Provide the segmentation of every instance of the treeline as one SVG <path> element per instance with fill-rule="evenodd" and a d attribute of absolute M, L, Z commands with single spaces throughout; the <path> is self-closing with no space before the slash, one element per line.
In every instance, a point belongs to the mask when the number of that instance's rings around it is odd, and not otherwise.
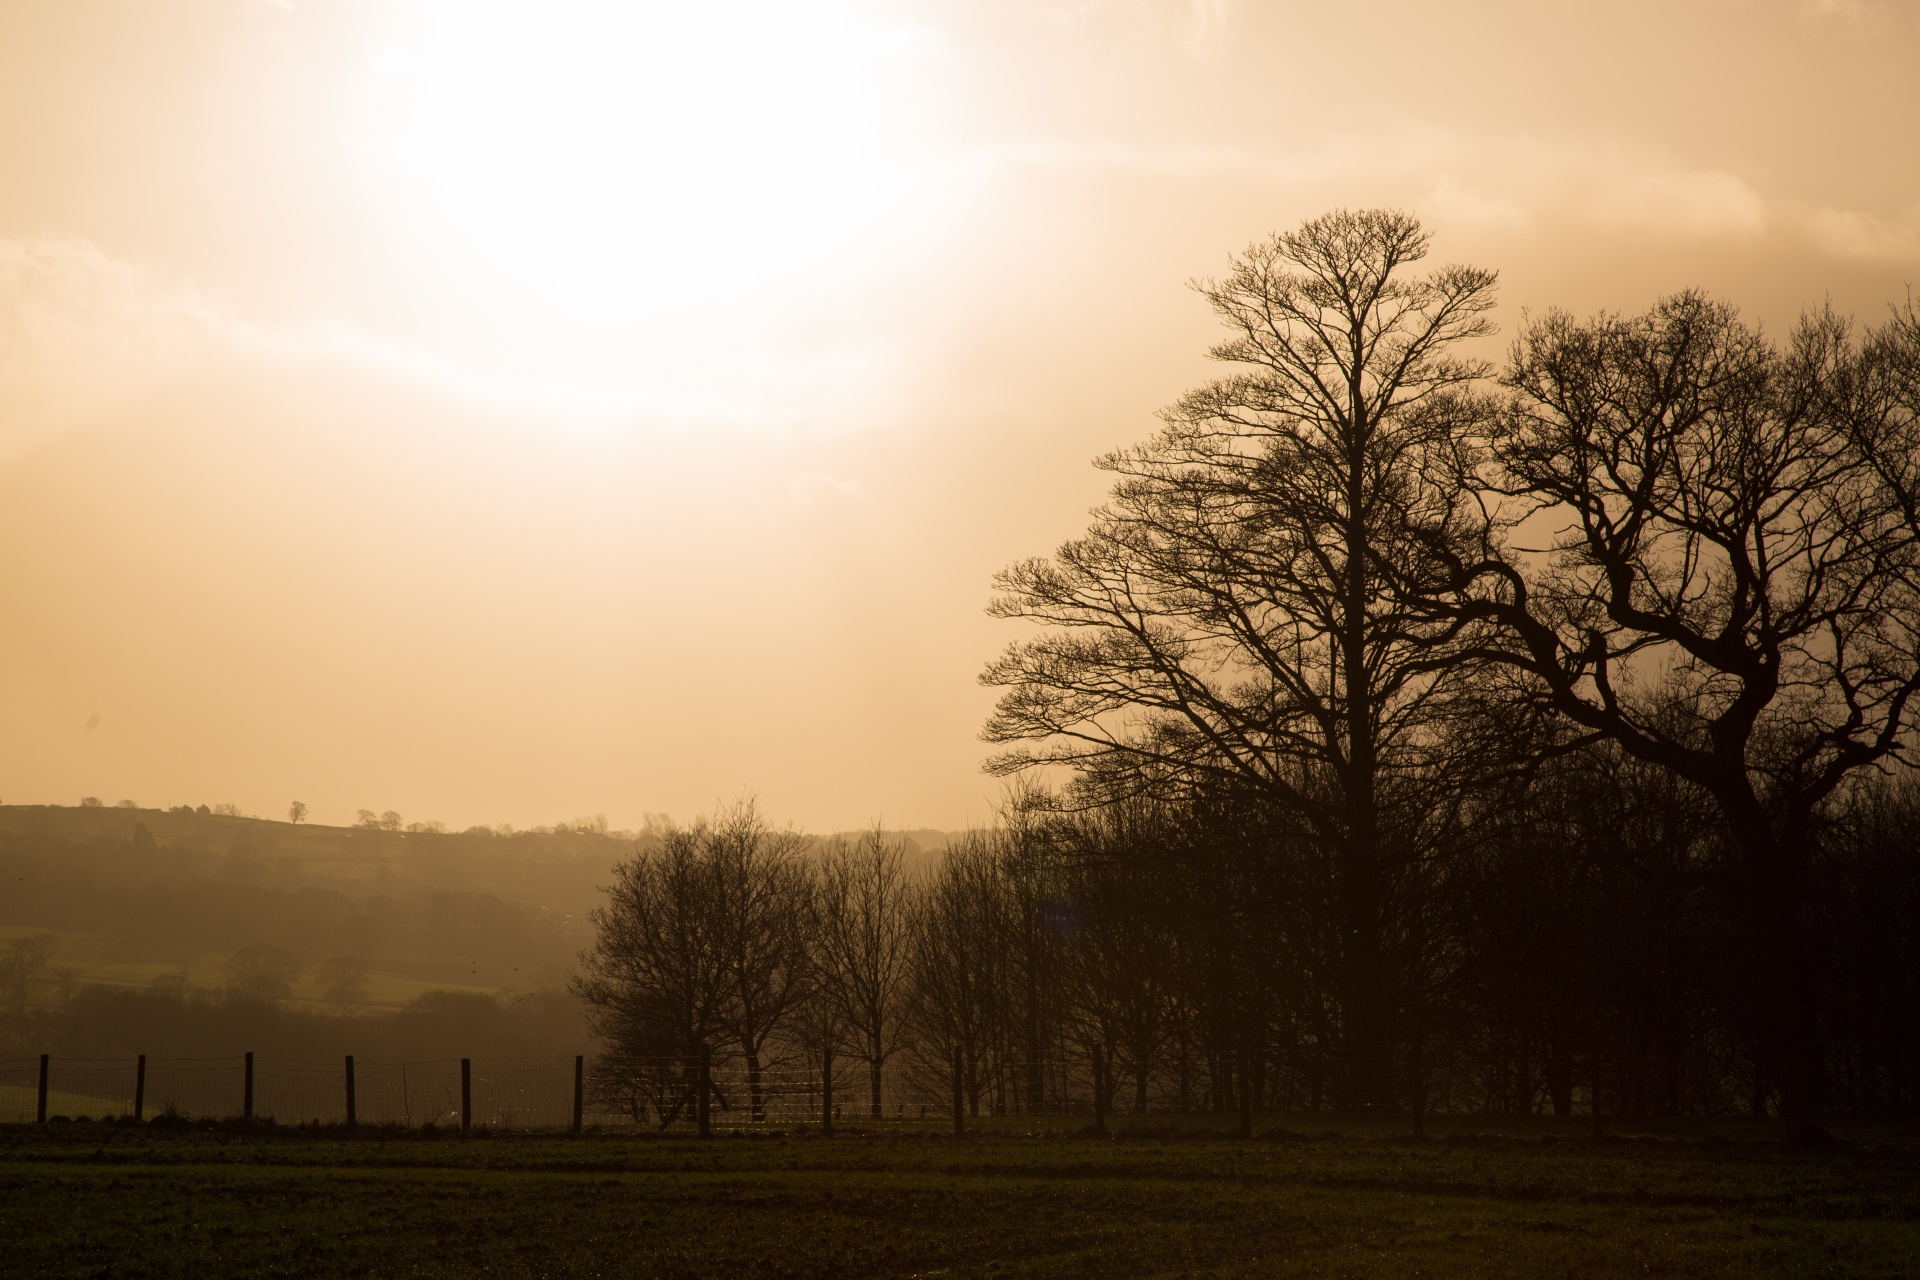
<path fill-rule="evenodd" d="M 1019 796 L 1000 827 L 969 833 L 917 874 L 885 832 L 819 843 L 769 826 L 750 805 L 721 812 L 621 865 L 579 993 L 605 1053 L 600 1066 L 621 1107 L 662 1119 L 683 1109 L 685 1070 L 703 1048 L 753 1085 L 760 1076 L 817 1076 L 827 1046 L 840 1058 L 839 1097 L 874 1118 L 943 1097 L 956 1054 L 973 1114 L 1091 1109 L 1096 1079 L 1114 1112 L 1238 1110 L 1327 1110 L 1352 1106 L 1355 1065 L 1341 1034 L 1338 876 L 1313 838 L 1280 813 L 1200 802 L 1132 801 L 1082 812 L 1032 790 Z M 1774 1104 L 1745 1001 L 1749 944 L 1739 898 L 1739 858 L 1695 796 L 1616 750 L 1592 746 L 1459 809 L 1436 857 L 1403 869 L 1392 936 L 1394 1054 L 1383 1066 L 1402 1109 L 1569 1114 L 1603 1110 L 1635 1117 L 1763 1113 Z M 1911 1115 L 1920 1109 L 1920 780 L 1907 773 L 1854 788 L 1829 811 L 1810 895 L 1827 1106 L 1858 1115 Z"/>
<path fill-rule="evenodd" d="M 626 868 L 600 924 L 596 967 L 581 986 L 606 1040 L 639 1063 L 725 1044 L 747 1064 L 838 1042 L 876 1063 L 959 1052 L 968 1092 L 1018 1110 L 1097 1077 L 1176 1104 L 1647 1111 L 1908 1112 L 1915 1106 L 1915 699 L 1920 696 L 1920 314 L 1910 302 L 1868 327 L 1818 308 L 1778 340 L 1719 301 L 1688 291 L 1636 315 L 1547 313 L 1523 322 L 1502 365 L 1483 359 L 1497 277 L 1460 264 L 1416 274 L 1428 235 L 1403 213 L 1341 211 L 1254 245 L 1200 290 L 1227 331 L 1211 354 L 1231 369 L 1163 411 L 1160 433 L 1099 460 L 1116 482 L 1082 537 L 1001 573 L 992 612 L 1027 629 L 982 676 L 1002 693 L 985 731 L 995 773 L 1049 781 L 1015 806 L 1004 829 L 953 849 L 931 882 L 843 907 L 839 853 L 810 871 L 793 842 L 740 813 L 682 832 Z M 893 1025 L 845 993 L 874 988 L 878 938 L 898 961 Z"/>

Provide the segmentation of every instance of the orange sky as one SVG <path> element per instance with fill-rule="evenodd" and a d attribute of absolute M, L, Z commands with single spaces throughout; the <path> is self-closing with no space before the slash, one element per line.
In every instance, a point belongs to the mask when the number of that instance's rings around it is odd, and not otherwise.
<path fill-rule="evenodd" d="M 298 796 L 325 822 L 367 807 L 458 825 L 692 813 L 744 791 L 810 827 L 958 825 L 987 816 L 998 785 L 979 775 L 980 666 L 1011 634 L 981 614 L 993 569 L 1075 533 L 1104 487 L 1089 458 L 1151 431 L 1153 410 L 1205 375 L 1209 316 L 1184 284 L 1253 239 L 1336 205 L 1399 204 L 1434 228 L 1438 255 L 1500 269 L 1505 325 L 1527 308 L 1642 308 L 1660 292 L 1704 284 L 1779 327 L 1820 298 L 1873 317 L 1920 275 L 1920 115 L 1911 102 L 1920 6 L 1871 0 L 1575 5 L 1115 0 L 373 3 L 339 0 L 5 0 L 0 16 L 0 800 L 228 802 L 274 817 Z"/>

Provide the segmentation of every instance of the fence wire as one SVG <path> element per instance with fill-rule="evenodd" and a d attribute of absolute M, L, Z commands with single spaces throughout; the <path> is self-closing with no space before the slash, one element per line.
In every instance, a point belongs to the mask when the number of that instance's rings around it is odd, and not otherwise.
<path fill-rule="evenodd" d="M 573 1125 L 576 1104 L 584 1126 L 693 1126 L 699 1113 L 699 1059 L 610 1057 L 587 1061 L 576 1092 L 575 1059 L 559 1056 L 468 1060 L 467 1099 L 463 1114 L 462 1059 L 354 1063 L 352 1118 L 364 1125 L 562 1129 Z M 137 1059 L 47 1059 L 46 1117 L 97 1119 L 141 1115 L 196 1120 L 237 1118 L 247 1112 L 247 1059 L 237 1056 L 200 1059 L 149 1058 L 141 1081 Z M 1090 1114 L 1095 1110 L 1093 1057 L 1083 1053 L 1026 1058 L 1000 1053 L 959 1061 L 959 1108 L 968 1118 Z M 831 1085 L 832 1118 L 841 1123 L 945 1121 L 955 1107 L 956 1079 L 953 1058 L 923 1051 L 900 1053 L 882 1065 L 877 1088 L 868 1062 L 851 1056 L 834 1058 Z M 753 1071 L 737 1053 L 709 1061 L 708 1119 L 715 1128 L 819 1123 L 829 1094 L 821 1059 L 793 1054 Z M 347 1064 L 258 1058 L 253 1061 L 251 1115 L 262 1122 L 340 1124 L 349 1120 Z M 1242 1085 L 1228 1062 L 1175 1082 L 1159 1071 L 1149 1079 L 1116 1062 L 1106 1070 L 1105 1087 L 1110 1112 L 1235 1110 Z M 0 1123 L 31 1123 L 39 1116 L 41 1059 L 0 1060 Z M 1282 1102 L 1276 1065 L 1253 1080 L 1260 1109 Z"/>

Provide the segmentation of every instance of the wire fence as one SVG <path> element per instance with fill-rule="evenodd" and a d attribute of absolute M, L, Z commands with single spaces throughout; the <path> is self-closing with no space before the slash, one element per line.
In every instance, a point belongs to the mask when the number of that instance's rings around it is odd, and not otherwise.
<path fill-rule="evenodd" d="M 578 1127 L 771 1126 L 822 1123 L 918 1122 L 976 1118 L 1145 1112 L 1265 1110 L 1280 1100 L 1263 1070 L 1247 1077 L 1246 1064 L 1216 1063 L 1203 1079 L 1152 1082 L 1097 1054 L 948 1056 L 922 1049 L 895 1055 L 876 1072 L 865 1059 L 791 1053 L 755 1067 L 739 1056 L 459 1059 L 380 1063 L 346 1059 L 323 1063 L 243 1056 L 201 1059 L 40 1057 L 0 1061 L 0 1124 L 127 1117 L 420 1127 L 424 1125 L 536 1130 Z"/>

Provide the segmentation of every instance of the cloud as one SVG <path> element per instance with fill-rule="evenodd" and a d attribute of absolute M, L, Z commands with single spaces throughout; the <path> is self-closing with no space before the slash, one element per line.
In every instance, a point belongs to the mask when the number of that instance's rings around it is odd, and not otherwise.
<path fill-rule="evenodd" d="M 1880 5 L 1873 0 L 1800 0 L 1799 9 L 1802 17 L 1810 21 L 1835 21 L 1854 26 L 1863 26 L 1884 16 Z"/>
<path fill-rule="evenodd" d="M 1233 26 L 1234 13 L 1241 0 L 1056 0 L 1038 10 L 1046 20 L 1061 26 L 1076 27 L 1099 23 L 1117 24 L 1147 39 L 1176 39 L 1192 56 L 1205 57 L 1225 51 Z"/>
<path fill-rule="evenodd" d="M 1235 178 L 1298 188 L 1330 187 L 1365 193 L 1354 200 L 1424 201 L 1465 220 L 1505 227 L 1527 227 L 1551 219 L 1633 229 L 1669 237 L 1757 237 L 1771 221 L 1765 197 L 1741 176 L 1722 169 L 1690 165 L 1660 151 L 1607 138 L 1465 133 L 1411 119 L 1396 119 L 1365 130 L 1330 131 L 1298 148 L 1148 147 L 1110 140 L 1029 143 L 977 153 L 985 163 L 1011 167 L 1115 169 L 1173 178 Z"/>
<path fill-rule="evenodd" d="M 848 502 L 865 504 L 871 501 L 857 483 L 819 470 L 803 470 L 788 478 L 787 487 L 789 499 L 797 506 L 809 508 Z"/>
<path fill-rule="evenodd" d="M 86 241 L 68 238 L 0 239 L 0 453 L 15 452 L 69 425 L 109 412 L 163 380 L 207 365 L 221 346 L 232 321 L 216 300 L 141 266 L 111 258 Z"/>
<path fill-rule="evenodd" d="M 805 428 L 809 418 L 759 397 L 701 384 L 690 387 L 639 385 L 607 386 L 563 379 L 517 379 L 474 367 L 431 350 L 401 345 L 338 323 L 275 328 L 256 324 L 213 295 L 151 267 L 115 258 L 88 241 L 67 237 L 0 239 L 0 458 L 17 454 L 69 428 L 111 415 L 166 384 L 241 367 L 350 368 L 389 378 L 470 406 L 537 422 L 542 430 L 602 432 L 642 429 L 669 435 L 694 429 L 765 437 Z"/>
<path fill-rule="evenodd" d="M 1920 263 L 1920 207 L 1915 207 L 1903 217 L 1889 221 L 1869 211 L 1819 208 L 1803 215 L 1808 235 L 1817 247 L 1830 256 L 1864 262 L 1899 265 Z"/>

